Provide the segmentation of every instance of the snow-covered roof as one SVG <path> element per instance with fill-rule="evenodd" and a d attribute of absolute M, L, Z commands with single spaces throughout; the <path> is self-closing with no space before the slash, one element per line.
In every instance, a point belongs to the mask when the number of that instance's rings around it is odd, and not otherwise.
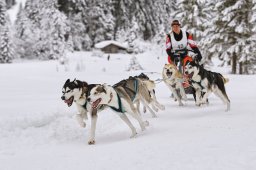
<path fill-rule="evenodd" d="M 113 40 L 108 40 L 100 42 L 96 44 L 95 43 L 95 48 L 99 48 L 100 49 L 105 47 L 111 44 L 118 46 L 118 47 L 126 49 L 127 47 L 128 46 L 124 44 Z"/>

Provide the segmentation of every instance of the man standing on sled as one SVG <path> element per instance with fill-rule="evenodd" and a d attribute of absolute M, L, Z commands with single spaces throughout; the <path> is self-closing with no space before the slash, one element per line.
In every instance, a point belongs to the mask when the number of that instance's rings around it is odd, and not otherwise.
<path fill-rule="evenodd" d="M 189 81 L 188 82 L 189 77 L 185 76 L 183 73 L 184 71 L 184 67 L 188 61 L 192 61 L 193 60 L 198 63 L 202 60 L 202 56 L 195 42 L 192 37 L 193 36 L 183 29 L 181 29 L 181 25 L 179 21 L 180 20 L 173 20 L 171 24 L 171 26 L 172 30 L 167 34 L 166 41 L 166 51 L 168 55 L 168 61 L 170 64 L 172 63 L 176 65 L 181 73 L 183 74 L 183 87 L 186 88 L 190 86 Z M 194 58 L 190 56 L 188 56 L 188 50 L 191 51 L 196 54 Z"/>
<path fill-rule="evenodd" d="M 193 39 L 191 34 L 190 34 L 186 31 L 180 28 L 181 26 L 179 20 L 173 20 L 171 24 L 171 26 L 172 30 L 167 34 L 166 41 L 166 51 L 168 55 L 168 62 L 170 63 L 174 63 L 176 66 L 180 61 L 180 65 L 183 66 L 189 61 L 191 61 L 193 60 L 198 63 L 201 61 L 202 57 L 202 56 L 194 40 Z M 195 58 L 193 58 L 187 55 L 187 50 L 193 51 L 196 55 Z"/>

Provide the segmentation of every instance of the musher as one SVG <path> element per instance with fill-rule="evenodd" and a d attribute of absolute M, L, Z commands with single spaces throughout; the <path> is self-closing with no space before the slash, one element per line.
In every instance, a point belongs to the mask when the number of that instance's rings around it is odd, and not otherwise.
<path fill-rule="evenodd" d="M 180 65 L 184 66 L 188 60 L 189 61 L 194 60 L 194 61 L 199 63 L 202 59 L 202 56 L 195 42 L 192 37 L 192 34 L 189 33 L 183 29 L 181 29 L 181 25 L 179 21 L 180 20 L 174 20 L 172 21 L 171 26 L 172 29 L 171 30 L 167 35 L 166 40 L 166 51 L 168 55 L 168 62 L 170 63 L 174 63 L 176 66 L 180 60 L 182 64 Z M 186 54 L 188 54 L 188 50 L 192 51 L 196 54 L 197 54 L 194 59 Z"/>

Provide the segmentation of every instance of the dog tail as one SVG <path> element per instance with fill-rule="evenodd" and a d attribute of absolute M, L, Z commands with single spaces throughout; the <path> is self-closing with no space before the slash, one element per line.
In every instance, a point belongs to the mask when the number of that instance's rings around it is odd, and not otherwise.
<path fill-rule="evenodd" d="M 143 81 L 145 84 L 148 90 L 150 91 L 156 88 L 154 87 L 156 86 L 153 80 L 146 80 L 148 81 Z"/>

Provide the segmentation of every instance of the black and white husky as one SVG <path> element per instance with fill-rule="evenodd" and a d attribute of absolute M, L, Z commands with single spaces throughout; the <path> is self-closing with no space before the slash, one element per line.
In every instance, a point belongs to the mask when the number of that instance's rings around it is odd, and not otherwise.
<path fill-rule="evenodd" d="M 191 78 L 191 83 L 194 88 L 195 88 L 196 92 L 196 105 L 200 106 L 202 104 L 207 104 L 207 99 L 210 93 L 212 92 L 222 100 L 227 106 L 226 111 L 230 110 L 230 101 L 226 93 L 225 87 L 224 83 L 228 82 L 228 79 L 223 77 L 220 73 L 212 72 L 205 69 L 201 66 L 192 61 L 193 62 L 188 62 L 186 66 L 185 67 L 185 74 L 189 74 Z M 205 92 L 205 93 L 202 98 L 201 92 Z"/>
<path fill-rule="evenodd" d="M 89 102 L 87 102 L 88 95 L 92 88 L 96 86 L 96 84 L 89 84 L 86 82 L 78 80 L 71 81 L 68 79 L 65 83 L 62 89 L 63 94 L 61 98 L 70 107 L 74 101 L 76 105 L 78 110 L 78 115 L 77 113 L 76 118 L 81 127 L 85 127 L 86 125 L 85 120 L 88 119 L 87 114 L 87 112 L 91 114 L 91 125 L 90 134 L 88 142 L 88 144 L 94 144 L 95 142 L 95 133 L 97 116 L 97 112 L 102 110 L 106 107 L 104 106 L 99 107 L 96 109 L 91 109 Z"/>
<path fill-rule="evenodd" d="M 145 126 L 149 125 L 148 121 L 143 121 L 140 114 L 138 113 L 136 108 L 135 108 L 133 103 L 129 95 L 125 90 L 123 87 L 118 86 L 114 88 L 114 87 L 104 84 L 102 85 L 98 85 L 91 89 L 90 94 L 88 98 L 88 100 L 91 104 L 93 109 L 96 109 L 102 105 L 106 105 L 113 109 L 116 113 L 117 112 L 121 119 L 128 125 L 131 130 L 132 134 L 131 137 L 134 137 L 137 133 L 135 128 L 127 116 L 126 113 L 128 113 L 139 122 L 140 128 L 141 126 L 142 131 L 145 130 Z"/>

